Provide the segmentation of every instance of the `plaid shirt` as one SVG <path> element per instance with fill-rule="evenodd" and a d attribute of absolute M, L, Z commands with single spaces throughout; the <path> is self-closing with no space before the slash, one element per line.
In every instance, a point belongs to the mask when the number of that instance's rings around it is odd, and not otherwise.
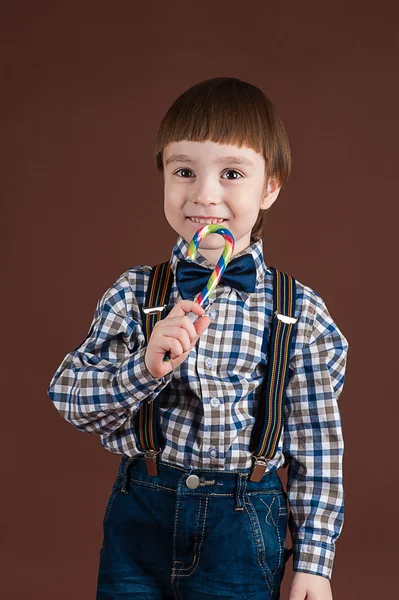
<path fill-rule="evenodd" d="M 151 266 L 136 266 L 122 273 L 100 298 L 87 336 L 75 349 L 66 355 L 52 378 L 47 393 L 61 416 L 80 430 L 99 435 L 101 445 L 111 452 L 132 456 L 139 454 L 134 433 L 133 420 L 142 403 L 153 399 L 161 393 L 160 406 L 161 427 L 166 443 L 162 460 L 187 468 L 233 470 L 251 468 L 250 436 L 255 419 L 255 403 L 262 401 L 267 362 L 266 329 L 270 330 L 273 306 L 273 276 L 263 260 L 263 241 L 260 239 L 238 254 L 251 253 L 256 265 L 257 283 L 255 292 L 249 293 L 219 284 L 204 307 L 213 319 L 183 363 L 164 377 L 155 380 L 145 366 L 145 340 L 139 305 L 144 304 Z M 315 291 L 296 280 L 297 298 L 295 316 L 299 317 L 294 334 L 284 412 L 285 420 L 275 458 L 268 463 L 267 471 L 289 465 L 287 489 L 291 515 L 290 529 L 294 550 L 294 569 L 331 578 L 336 542 L 343 527 L 344 500 L 342 471 L 343 439 L 337 400 L 343 389 L 348 343 L 330 315 L 323 300 Z M 188 243 L 179 235 L 171 254 L 171 268 L 175 274 L 178 261 L 187 256 Z M 181 297 L 174 278 L 166 315 Z M 213 271 L 214 267 L 198 252 L 195 261 Z"/>

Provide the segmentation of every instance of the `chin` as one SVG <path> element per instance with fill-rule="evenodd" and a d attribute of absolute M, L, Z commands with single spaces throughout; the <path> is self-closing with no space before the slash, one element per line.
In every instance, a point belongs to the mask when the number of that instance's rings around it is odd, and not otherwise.
<path fill-rule="evenodd" d="M 216 233 L 213 233 L 209 234 L 202 240 L 201 245 L 202 247 L 206 247 L 208 246 L 211 248 L 217 247 L 226 245 L 225 244 L 225 238 L 221 235 Z"/>

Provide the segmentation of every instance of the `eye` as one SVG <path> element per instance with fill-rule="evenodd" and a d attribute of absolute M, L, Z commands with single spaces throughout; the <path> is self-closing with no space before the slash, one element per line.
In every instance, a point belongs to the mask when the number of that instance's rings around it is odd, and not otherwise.
<path fill-rule="evenodd" d="M 239 178 L 242 178 L 242 174 L 235 170 L 231 169 L 230 169 L 225 172 L 227 173 L 235 173 L 239 175 Z M 233 178 L 233 179 L 237 179 L 235 178 L 237 177 Z"/>
<path fill-rule="evenodd" d="M 189 169 L 185 168 L 180 168 L 182 169 L 179 169 L 174 173 L 177 174 L 181 171 L 184 172 L 193 172 Z M 182 177 L 185 178 L 187 177 Z"/>

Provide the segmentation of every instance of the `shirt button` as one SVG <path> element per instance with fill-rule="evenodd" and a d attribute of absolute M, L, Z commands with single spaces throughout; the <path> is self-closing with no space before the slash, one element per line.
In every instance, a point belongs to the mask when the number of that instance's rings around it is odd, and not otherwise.
<path fill-rule="evenodd" d="M 206 367 L 211 368 L 213 366 L 213 362 L 212 358 L 208 357 L 205 360 Z"/>
<path fill-rule="evenodd" d="M 208 314 L 211 319 L 215 319 L 217 316 L 217 311 L 215 309 L 211 309 Z"/>
<path fill-rule="evenodd" d="M 207 454 L 210 458 L 214 458 L 218 457 L 218 453 L 219 454 L 216 448 L 214 447 L 210 447 Z"/>
<path fill-rule="evenodd" d="M 218 407 L 220 404 L 220 400 L 218 398 L 214 397 L 212 399 L 211 397 L 210 403 L 212 407 Z"/>

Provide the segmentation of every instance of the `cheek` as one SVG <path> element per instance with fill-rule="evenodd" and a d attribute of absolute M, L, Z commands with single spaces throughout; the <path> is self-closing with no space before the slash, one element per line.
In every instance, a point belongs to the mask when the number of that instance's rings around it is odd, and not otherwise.
<path fill-rule="evenodd" d="M 170 210 L 177 210 L 181 205 L 180 194 L 176 191 L 175 191 L 170 188 L 164 190 L 164 206 Z"/>
<path fill-rule="evenodd" d="M 246 222 L 252 219 L 253 218 L 253 214 L 255 209 L 249 204 L 244 203 L 240 203 L 240 204 L 232 208 L 232 211 L 234 215 L 235 219 L 236 219 L 240 222 Z"/>
<path fill-rule="evenodd" d="M 168 184 L 166 183 L 164 187 L 164 204 L 168 206 L 173 210 L 177 210 L 177 209 L 181 208 L 184 202 L 185 196 L 182 188 L 177 185 Z"/>

